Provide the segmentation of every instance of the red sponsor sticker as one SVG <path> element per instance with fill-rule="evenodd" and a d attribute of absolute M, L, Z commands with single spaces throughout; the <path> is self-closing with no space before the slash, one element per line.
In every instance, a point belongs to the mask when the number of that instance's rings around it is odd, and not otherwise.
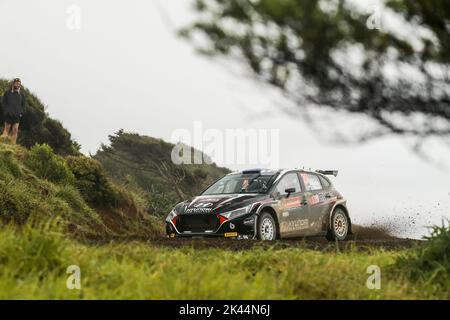
<path fill-rule="evenodd" d="M 297 207 L 301 205 L 301 202 L 300 197 L 295 197 L 288 199 L 284 200 L 284 204 L 283 204 L 285 208 L 292 208 Z"/>
<path fill-rule="evenodd" d="M 314 195 L 312 196 L 311 196 L 309 200 L 312 206 L 313 205 L 318 204 L 320 201 L 320 199 L 318 195 Z"/>

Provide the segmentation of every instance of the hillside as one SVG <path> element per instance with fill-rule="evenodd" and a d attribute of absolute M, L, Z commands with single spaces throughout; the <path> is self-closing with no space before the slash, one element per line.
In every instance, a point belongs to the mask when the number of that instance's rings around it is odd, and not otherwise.
<path fill-rule="evenodd" d="M 228 169 L 219 167 L 214 164 L 188 165 L 174 165 L 171 159 L 171 153 L 174 145 L 163 140 L 141 135 L 134 133 L 128 133 L 121 130 L 113 135 L 109 136 L 110 146 L 103 145 L 94 158 L 100 162 L 115 182 L 138 193 L 147 200 L 149 213 L 159 216 L 167 214 L 175 204 L 199 193 L 217 179 L 230 172 Z"/>
<path fill-rule="evenodd" d="M 150 217 L 147 211 L 147 202 L 136 194 L 114 183 L 98 161 L 79 153 L 79 144 L 72 140 L 71 135 L 60 122 L 52 118 L 46 113 L 44 105 L 31 91 L 23 87 L 27 100 L 27 106 L 21 122 L 18 146 L 9 145 L 8 140 L 0 140 L 0 220 L 2 224 L 22 225 L 30 223 L 57 219 L 64 227 L 65 232 L 78 239 L 108 239 L 120 237 L 139 237 L 150 238 L 160 235 L 161 221 Z M 0 97 L 9 87 L 9 81 L 0 80 Z M 3 124 L 2 108 L 0 108 L 0 123 Z"/>
<path fill-rule="evenodd" d="M 105 238 L 130 236 L 153 237 L 159 235 L 159 226 L 157 221 L 148 216 L 145 210 L 145 201 L 134 194 L 119 187 L 111 182 L 98 162 L 85 156 L 70 156 L 65 158 L 55 154 L 49 145 L 36 145 L 29 150 L 23 147 L 0 143 L 0 220 L 3 224 L 10 223 L 17 225 L 22 225 L 30 221 L 43 221 L 56 218 L 62 222 L 66 231 L 77 238 Z"/>

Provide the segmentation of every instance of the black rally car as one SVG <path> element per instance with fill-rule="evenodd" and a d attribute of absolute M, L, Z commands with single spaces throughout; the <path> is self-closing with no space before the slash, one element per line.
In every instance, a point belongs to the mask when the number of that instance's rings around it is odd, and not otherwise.
<path fill-rule="evenodd" d="M 179 203 L 166 218 L 166 232 L 169 237 L 184 236 L 190 237 L 197 236 L 210 236 L 256 238 L 263 240 L 271 240 L 295 237 L 324 235 L 329 240 L 344 240 L 351 231 L 351 222 L 344 198 L 334 187 L 326 175 L 337 175 L 337 171 L 318 171 L 314 172 L 297 169 L 287 170 L 264 170 L 256 169 L 230 173 L 214 183 L 200 195 L 189 201 Z"/>

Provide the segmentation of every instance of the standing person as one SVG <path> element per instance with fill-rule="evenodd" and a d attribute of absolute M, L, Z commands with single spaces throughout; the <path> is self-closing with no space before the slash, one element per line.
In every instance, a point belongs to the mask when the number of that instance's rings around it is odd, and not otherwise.
<path fill-rule="evenodd" d="M 6 91 L 3 97 L 2 103 L 5 122 L 2 137 L 7 138 L 9 135 L 13 144 L 16 144 L 17 139 L 20 120 L 25 110 L 26 98 L 24 94 L 21 90 L 21 81 L 18 77 L 12 81 L 10 90 Z"/>

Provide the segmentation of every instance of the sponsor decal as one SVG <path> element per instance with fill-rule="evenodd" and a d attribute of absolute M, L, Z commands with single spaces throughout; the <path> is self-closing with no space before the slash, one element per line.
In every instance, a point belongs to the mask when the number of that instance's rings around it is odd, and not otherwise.
<path fill-rule="evenodd" d="M 202 203 L 197 203 L 192 206 L 195 208 L 208 208 L 213 206 L 213 203 L 209 202 L 206 202 Z"/>
<path fill-rule="evenodd" d="M 320 194 L 313 195 L 309 197 L 309 201 L 311 205 L 313 205 L 326 202 L 335 202 L 337 201 L 337 197 L 335 196 L 336 197 L 327 198 L 326 194 L 324 193 L 318 193 Z"/>
<path fill-rule="evenodd" d="M 283 221 L 280 225 L 281 232 L 288 232 L 301 230 L 309 228 L 309 220 L 307 219 L 303 219 L 299 220 Z"/>
<path fill-rule="evenodd" d="M 212 208 L 188 208 L 190 209 L 186 209 L 185 213 L 187 214 L 196 213 L 210 213 L 212 212 Z"/>
<path fill-rule="evenodd" d="M 199 214 L 206 213 L 210 213 L 213 211 L 212 206 L 213 208 L 215 202 L 213 201 L 217 201 L 217 199 L 209 198 L 202 198 L 204 199 L 199 199 L 193 202 L 185 209 L 185 213 L 189 214 L 196 213 L 201 213 Z"/>
<path fill-rule="evenodd" d="M 314 195 L 310 197 L 309 200 L 310 204 L 313 205 L 317 204 L 321 202 L 319 195 Z"/>
<path fill-rule="evenodd" d="M 236 232 L 228 232 L 230 233 L 225 233 L 224 236 L 227 237 L 237 237 L 238 235 L 238 233 Z"/>
<path fill-rule="evenodd" d="M 301 206 L 301 201 L 300 197 L 292 197 L 294 198 L 290 198 L 284 199 L 282 201 L 282 206 L 286 209 L 294 208 L 297 207 Z"/>
<path fill-rule="evenodd" d="M 300 220 L 299 219 L 298 224 L 299 229 L 305 229 L 309 227 L 309 220 L 307 219 L 302 219 L 304 220 Z"/>

